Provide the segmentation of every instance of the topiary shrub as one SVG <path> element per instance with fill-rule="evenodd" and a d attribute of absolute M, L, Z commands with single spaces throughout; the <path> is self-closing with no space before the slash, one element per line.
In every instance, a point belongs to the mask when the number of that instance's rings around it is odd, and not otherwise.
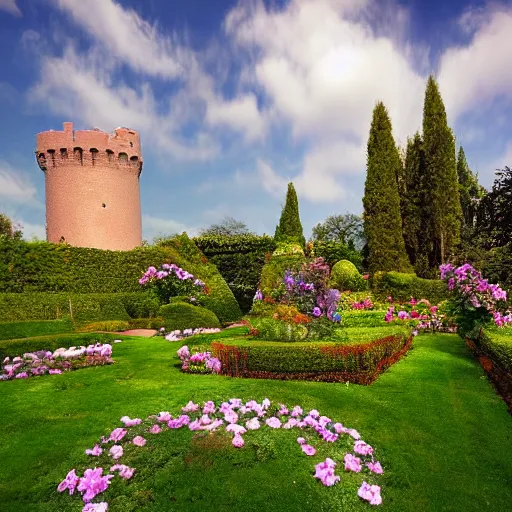
<path fill-rule="evenodd" d="M 211 311 L 205 308 L 178 301 L 160 307 L 159 312 L 159 316 L 163 318 L 165 328 L 169 331 L 203 327 L 206 328 L 220 328 L 220 323 L 218 317 Z"/>
<path fill-rule="evenodd" d="M 334 265 L 331 271 L 331 281 L 333 287 L 342 291 L 350 290 L 351 291 L 359 291 L 365 289 L 365 282 L 355 265 L 351 262 L 347 260 L 341 260 Z"/>
<path fill-rule="evenodd" d="M 128 321 L 116 320 L 111 321 L 107 321 L 93 322 L 87 323 L 81 326 L 78 330 L 81 332 L 96 332 L 100 331 L 115 332 L 124 331 L 130 329 L 130 325 Z"/>

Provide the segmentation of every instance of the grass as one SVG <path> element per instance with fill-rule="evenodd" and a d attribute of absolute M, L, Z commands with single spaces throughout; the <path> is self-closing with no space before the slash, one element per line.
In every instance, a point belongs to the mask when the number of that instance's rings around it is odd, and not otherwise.
<path fill-rule="evenodd" d="M 0 340 L 5 340 L 30 337 L 35 336 L 51 335 L 61 333 L 66 333 L 74 331 L 73 325 L 70 319 L 62 319 L 64 320 L 34 321 L 4 322 L 0 322 Z"/>
<path fill-rule="evenodd" d="M 386 472 L 380 480 L 384 502 L 382 510 L 405 511 L 509 511 L 512 498 L 512 419 L 460 338 L 443 334 L 416 337 L 413 350 L 369 387 L 326 383 L 270 381 L 184 374 L 177 369 L 176 349 L 180 346 L 157 338 L 144 339 L 128 338 L 114 348 L 115 365 L 80 370 L 62 375 L 1 383 L 0 408 L 3 423 L 0 432 L 0 507 L 2 512 L 23 511 L 81 510 L 80 498 L 59 495 L 55 488 L 69 469 L 85 464 L 84 448 L 91 448 L 101 435 L 120 425 L 120 416 L 143 417 L 166 409 L 174 412 L 188 401 L 224 400 L 233 397 L 260 400 L 266 396 L 275 401 L 312 408 L 361 432 L 364 439 L 375 447 Z M 311 476 L 314 464 L 327 454 L 322 447 L 316 457 L 306 457 L 298 449 L 293 432 L 263 430 L 246 434 L 246 447 L 236 451 L 223 435 L 198 436 L 184 429 L 151 437 L 149 447 L 131 450 L 122 461 L 138 468 L 132 482 L 116 482 L 103 496 L 114 511 L 244 510 L 302 511 L 371 510 L 370 505 L 359 502 L 355 493 L 361 478 L 343 474 L 341 485 L 326 489 Z"/>

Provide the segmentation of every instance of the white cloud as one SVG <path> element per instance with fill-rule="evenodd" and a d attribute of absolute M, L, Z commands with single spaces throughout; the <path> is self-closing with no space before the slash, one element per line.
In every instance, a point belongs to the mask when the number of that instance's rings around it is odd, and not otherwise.
<path fill-rule="evenodd" d="M 441 91 L 450 119 L 454 119 L 462 113 L 467 112 L 476 107 L 482 108 L 497 97 L 502 96 L 512 100 L 512 90 L 510 86 L 512 79 L 512 45 L 511 41 L 512 25 L 512 8 L 501 7 L 494 9 L 488 7 L 484 14 L 479 10 L 477 14 L 463 15 L 460 23 L 473 33 L 473 37 L 467 45 L 447 49 L 442 56 L 438 75 Z"/>
<path fill-rule="evenodd" d="M 0 10 L 6 11 L 7 12 L 17 17 L 21 17 L 22 13 L 17 4 L 16 0 L 0 0 Z"/>
<path fill-rule="evenodd" d="M 29 223 L 22 220 L 19 223 L 21 229 L 23 233 L 23 238 L 26 240 L 35 240 L 33 239 L 42 240 L 46 240 L 46 229 L 45 225 Z"/>
<path fill-rule="evenodd" d="M 4 201 L 16 203 L 25 202 L 35 202 L 36 190 L 35 186 L 31 183 L 30 179 L 21 171 L 15 169 L 6 162 L 0 160 L 0 196 Z"/>
<path fill-rule="evenodd" d="M 272 167 L 265 161 L 260 159 L 257 163 L 257 172 L 264 189 L 275 197 L 283 198 L 287 185 L 291 180 L 278 175 Z"/>
<path fill-rule="evenodd" d="M 179 221 L 155 217 L 144 213 L 142 217 L 143 232 L 145 238 L 151 240 L 158 236 L 167 236 L 178 233 L 186 232 L 190 236 L 195 236 L 197 229 L 196 227 L 189 226 Z"/>

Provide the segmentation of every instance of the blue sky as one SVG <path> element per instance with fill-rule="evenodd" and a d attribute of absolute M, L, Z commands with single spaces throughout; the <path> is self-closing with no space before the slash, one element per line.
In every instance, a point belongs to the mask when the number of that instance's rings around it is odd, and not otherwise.
<path fill-rule="evenodd" d="M 270 1 L 190 0 L 181 2 L 162 0 L 0 0 L 0 115 L 2 119 L 0 157 L 0 208 L 23 225 L 26 236 L 44 238 L 44 176 L 34 161 L 35 133 L 49 129 L 61 129 L 62 121 L 73 121 L 76 129 L 99 128 L 108 132 L 119 126 L 128 126 L 141 132 L 144 163 L 141 184 L 144 237 L 149 240 L 158 235 L 186 231 L 192 234 L 229 215 L 243 221 L 256 233 L 273 233 L 279 217 L 287 183 L 293 181 L 298 192 L 302 220 L 306 234 L 329 214 L 361 211 L 365 174 L 365 149 L 374 102 L 382 99 L 390 112 L 396 141 L 402 145 L 421 125 L 425 81 L 430 72 L 437 76 L 457 143 L 463 145 L 470 165 L 485 186 L 491 186 L 495 169 L 512 163 L 512 3 L 452 0 L 274 0 Z"/>

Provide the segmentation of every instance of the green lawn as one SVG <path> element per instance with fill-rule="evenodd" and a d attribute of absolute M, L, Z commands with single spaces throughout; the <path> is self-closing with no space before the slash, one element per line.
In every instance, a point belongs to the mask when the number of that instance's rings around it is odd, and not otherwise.
<path fill-rule="evenodd" d="M 67 374 L 0 383 L 0 461 L 0 511 L 80 511 L 81 499 L 57 494 L 56 486 L 71 468 L 95 463 L 84 455 L 85 448 L 91 448 L 100 437 L 119 425 L 120 416 L 143 417 L 164 410 L 175 412 L 188 401 L 224 400 L 232 397 L 261 400 L 266 396 L 275 401 L 314 409 L 361 432 L 364 440 L 374 446 L 386 473 L 378 480 L 382 486 L 383 510 L 409 511 L 506 511 L 512 507 L 512 419 L 460 339 L 452 334 L 416 337 L 413 350 L 369 387 L 325 383 L 268 381 L 182 374 L 176 367 L 175 351 L 180 346 L 160 339 L 128 339 L 114 347 L 115 365 L 80 370 Z M 313 465 L 332 453 L 317 443 L 320 450 L 316 457 L 305 457 L 296 446 L 297 431 L 262 431 L 245 434 L 246 446 L 237 451 L 222 434 L 206 437 L 184 430 L 168 432 L 149 438 L 150 446 L 129 451 L 121 461 L 138 469 L 131 482 L 117 482 L 101 497 L 112 504 L 109 511 L 171 511 L 248 510 L 297 511 L 372 510 L 370 505 L 359 502 L 355 494 L 362 477 L 342 474 L 342 483 L 327 489 L 312 477 Z M 341 451 L 334 456 L 340 462 Z"/>

